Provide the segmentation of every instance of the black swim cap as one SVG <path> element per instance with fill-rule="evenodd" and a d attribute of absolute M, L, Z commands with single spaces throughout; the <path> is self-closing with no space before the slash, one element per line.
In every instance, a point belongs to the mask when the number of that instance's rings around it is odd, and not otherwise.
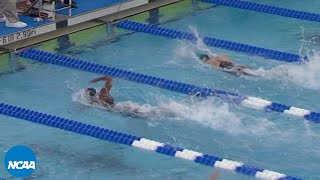
<path fill-rule="evenodd" d="M 87 91 L 90 96 L 95 96 L 96 94 L 96 89 L 94 88 L 87 88 Z"/>
<path fill-rule="evenodd" d="M 200 60 L 202 61 L 206 61 L 210 59 L 210 57 L 208 55 L 204 54 L 200 56 Z"/>

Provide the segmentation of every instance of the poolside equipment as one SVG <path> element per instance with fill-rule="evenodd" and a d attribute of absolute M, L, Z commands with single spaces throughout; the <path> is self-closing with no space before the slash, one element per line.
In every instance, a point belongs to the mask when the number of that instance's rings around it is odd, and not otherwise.
<path fill-rule="evenodd" d="M 25 11 L 23 13 L 28 16 L 36 16 L 44 19 L 53 18 L 54 18 L 55 14 L 55 1 L 51 0 L 33 0 L 29 8 Z"/>
<path fill-rule="evenodd" d="M 223 91 L 216 89 L 203 88 L 193 85 L 170 80 L 164 79 L 130 71 L 106 66 L 81 60 L 79 59 L 64 56 L 46 52 L 34 49 L 27 49 L 27 50 L 20 52 L 19 56 L 30 59 L 35 60 L 39 62 L 47 63 L 73 68 L 90 72 L 100 74 L 121 78 L 131 81 L 144 84 L 153 86 L 189 95 L 194 95 L 198 96 L 203 97 L 213 96 L 218 97 L 226 101 L 238 104 L 255 109 L 269 111 L 271 111 L 288 114 L 300 117 L 315 123 L 320 123 L 320 112 L 313 112 L 309 110 L 299 108 L 282 104 L 254 97 L 242 95 L 230 92 Z"/>
<path fill-rule="evenodd" d="M 286 180 L 300 180 L 300 178 L 290 176 L 280 173 L 247 165 L 240 162 L 229 160 L 206 154 L 186 149 L 169 145 L 148 139 L 99 127 L 76 121 L 47 114 L 3 103 L 0 102 L 0 114 L 20 119 L 23 119 L 31 122 L 65 130 L 71 132 L 77 133 L 103 140 L 136 147 L 157 152 L 158 153 L 174 157 L 178 157 L 201 164 L 213 167 L 218 167 L 223 169 L 232 171 L 261 179 Z"/>
<path fill-rule="evenodd" d="M 73 8 L 77 8 L 77 6 L 75 2 L 71 0 L 62 0 L 64 1 L 58 0 L 33 0 L 29 8 L 23 12 L 25 15 L 30 16 L 34 16 L 39 17 L 45 19 L 50 19 L 54 21 L 55 19 L 56 12 L 59 11 L 67 9 L 69 9 L 69 17 L 71 14 L 71 9 Z M 64 6 L 62 7 L 57 7 L 62 4 Z"/>

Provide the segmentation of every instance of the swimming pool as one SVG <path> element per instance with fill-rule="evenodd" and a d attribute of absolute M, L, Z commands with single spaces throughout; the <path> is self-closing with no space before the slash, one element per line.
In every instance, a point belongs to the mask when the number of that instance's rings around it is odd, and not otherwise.
<path fill-rule="evenodd" d="M 307 179 L 319 179 L 318 173 L 320 156 L 320 147 L 317 142 L 319 135 L 319 126 L 302 119 L 282 114 L 258 111 L 226 103 L 219 99 L 209 98 L 202 100 L 149 86 L 133 83 L 116 78 L 111 92 L 117 102 L 124 107 L 131 106 L 140 109 L 143 118 L 130 117 L 96 108 L 83 105 L 77 94 L 84 88 L 92 85 L 87 82 L 98 75 L 46 64 L 27 63 L 24 71 L 0 77 L 1 90 L 2 101 L 8 103 L 64 117 L 80 120 L 84 122 L 149 138 L 155 140 L 211 154 Z M 311 62 L 305 65 L 290 65 L 276 61 L 266 60 L 261 58 L 210 47 L 211 52 L 227 54 L 237 62 L 249 65 L 256 68 L 263 67 L 257 72 L 263 74 L 263 78 L 237 77 L 214 70 L 195 60 L 193 53 L 199 53 L 198 47 L 185 42 L 139 33 L 123 36 L 111 44 L 106 33 L 96 31 L 100 38 L 85 45 L 71 48 L 67 51 L 57 50 L 59 54 L 71 54 L 78 58 L 98 63 L 142 73 L 201 86 L 213 87 L 296 106 L 316 111 L 320 109 L 318 80 L 319 58 L 316 54 L 310 58 Z M 206 179 L 213 170 L 193 163 L 119 145 L 95 140 L 79 135 L 37 125 L 11 118 L 0 116 L 1 127 L 5 127 L 5 131 L 0 132 L 2 152 L 17 144 L 26 144 L 35 150 L 39 159 L 38 169 L 34 174 L 35 179 L 126 179 L 159 178 L 172 179 Z M 298 54 L 300 48 L 310 50 L 318 48 L 311 42 L 301 42 L 302 31 L 300 26 L 304 27 L 304 38 L 313 33 L 318 24 L 281 17 L 218 6 L 161 26 L 179 30 L 192 32 L 189 26 L 194 27 L 199 34 Z M 222 170 L 221 179 L 249 179 L 248 177 Z M 38 48 L 53 51 L 49 41 Z M 156 116 L 150 115 L 149 111 L 157 111 Z M 117 32 L 127 32 L 118 28 Z M 103 84 L 93 84 L 97 88 Z M 1 169 L 0 173 L 6 174 L 5 170 Z M 310 7 L 314 6 L 310 0 Z"/>

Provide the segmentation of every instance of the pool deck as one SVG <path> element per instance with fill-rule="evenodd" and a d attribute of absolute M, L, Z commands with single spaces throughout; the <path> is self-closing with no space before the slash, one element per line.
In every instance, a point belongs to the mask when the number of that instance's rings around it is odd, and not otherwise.
<path fill-rule="evenodd" d="M 25 22 L 29 25 L 24 28 L 11 28 L 5 27 L 4 23 L 0 23 L 0 54 L 7 51 L 21 48 L 57 37 L 106 23 L 106 22 L 110 22 L 149 10 L 158 7 L 181 1 L 182 0 L 97 0 L 93 1 L 81 0 L 76 0 L 78 8 L 72 10 L 72 15 L 68 16 L 68 10 L 63 10 L 56 13 L 55 21 L 46 20 L 41 22 L 35 22 L 32 17 L 20 16 L 21 21 Z"/>

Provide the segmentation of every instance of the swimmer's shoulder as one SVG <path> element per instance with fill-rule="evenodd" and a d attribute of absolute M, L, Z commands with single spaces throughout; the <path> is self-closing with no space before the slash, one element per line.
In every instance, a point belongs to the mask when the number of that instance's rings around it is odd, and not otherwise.
<path fill-rule="evenodd" d="M 211 65 L 215 67 L 220 67 L 220 63 L 217 59 L 213 58 L 208 60 L 207 59 L 206 63 Z"/>

